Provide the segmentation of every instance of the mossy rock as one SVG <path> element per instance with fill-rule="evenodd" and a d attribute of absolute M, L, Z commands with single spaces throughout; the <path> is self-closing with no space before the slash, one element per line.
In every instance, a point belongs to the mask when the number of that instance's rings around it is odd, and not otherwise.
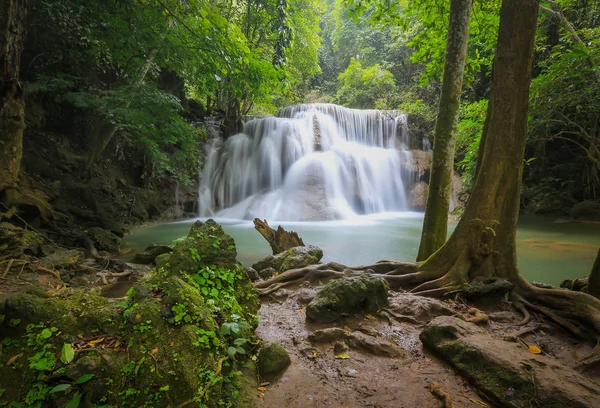
<path fill-rule="evenodd" d="M 277 343 L 272 343 L 264 346 L 260 351 L 258 357 L 258 367 L 261 378 L 265 380 L 272 380 L 278 377 L 288 368 L 291 363 L 291 360 L 287 352 L 284 347 Z"/>
<path fill-rule="evenodd" d="M 177 242 L 169 259 L 169 268 L 172 273 L 187 273 L 191 274 L 195 273 L 208 265 L 214 265 L 230 269 L 236 267 L 237 263 L 236 258 L 237 254 L 234 241 L 232 237 L 224 232 L 221 226 L 211 219 L 205 222 L 197 221 L 193 224 L 187 236 Z"/>
<path fill-rule="evenodd" d="M 318 247 L 310 245 L 306 246 L 294 247 L 276 255 L 271 255 L 259 261 L 252 266 L 263 277 L 262 271 L 271 268 L 271 270 L 279 272 L 284 272 L 288 270 L 300 268 L 319 263 L 323 255 L 323 251 Z"/>
<path fill-rule="evenodd" d="M 512 343 L 492 337 L 489 333 L 472 323 L 467 322 L 455 317 L 441 316 L 432 320 L 419 335 L 424 346 L 436 353 L 448 362 L 463 376 L 470 380 L 478 391 L 485 395 L 497 406 L 527 408 L 531 406 L 531 401 L 536 401 L 539 406 L 551 408 L 574 407 L 581 408 L 595 406 L 600 402 L 600 386 L 553 358 L 534 353 L 519 343 Z"/>
<path fill-rule="evenodd" d="M 111 232 L 101 228 L 95 227 L 88 230 L 87 233 L 92 241 L 93 241 L 97 249 L 101 251 L 106 251 L 114 254 L 118 254 L 125 244 L 123 240 Z"/>
<path fill-rule="evenodd" d="M 334 280 L 328 283 L 315 297 L 306 308 L 306 317 L 308 321 L 326 323 L 332 322 L 344 316 L 362 312 L 373 312 L 387 305 L 388 285 L 384 279 L 373 277 L 364 273 L 364 275 Z"/>

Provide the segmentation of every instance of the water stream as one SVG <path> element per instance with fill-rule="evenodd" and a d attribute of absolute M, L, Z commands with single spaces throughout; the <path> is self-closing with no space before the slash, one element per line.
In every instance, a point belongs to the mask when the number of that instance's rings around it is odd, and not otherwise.
<path fill-rule="evenodd" d="M 406 212 L 359 216 L 349 220 L 314 222 L 281 222 L 285 228 L 297 231 L 306 243 L 320 246 L 324 251 L 324 260 L 340 262 L 349 265 L 370 264 L 382 259 L 393 259 L 411 261 L 416 258 L 422 225 L 423 213 Z M 596 224 L 554 222 L 554 218 L 539 216 L 521 216 L 517 233 L 517 249 L 520 270 L 527 279 L 557 285 L 564 279 L 584 276 L 590 272 L 600 241 L 600 226 Z M 216 219 L 235 240 L 238 252 L 238 260 L 248 266 L 271 253 L 268 243 L 254 230 L 252 222 L 227 219 Z M 193 220 L 155 225 L 140 229 L 125 239 L 132 249 L 139 251 L 152 242 L 167 244 L 187 234 Z M 450 225 L 451 231 L 455 225 Z"/>

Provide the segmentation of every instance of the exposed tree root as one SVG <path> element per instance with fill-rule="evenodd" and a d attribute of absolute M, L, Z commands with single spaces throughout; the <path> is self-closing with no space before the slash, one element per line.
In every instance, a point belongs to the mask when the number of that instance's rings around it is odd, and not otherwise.
<path fill-rule="evenodd" d="M 403 276 L 412 274 L 417 268 L 417 263 L 390 261 L 381 261 L 375 264 L 364 266 L 350 267 L 334 262 L 329 262 L 286 271 L 266 281 L 255 282 L 255 286 L 258 290 L 260 296 L 266 296 L 282 288 L 303 282 L 318 283 L 341 278 L 359 273 L 369 273 L 375 276 L 383 278 L 387 280 L 391 287 L 399 287 L 397 283 Z"/>

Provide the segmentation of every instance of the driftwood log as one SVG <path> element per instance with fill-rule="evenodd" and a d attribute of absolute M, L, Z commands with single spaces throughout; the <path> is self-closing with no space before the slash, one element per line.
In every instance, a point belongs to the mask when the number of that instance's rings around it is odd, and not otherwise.
<path fill-rule="evenodd" d="M 287 231 L 280 225 L 276 230 L 270 227 L 267 220 L 261 220 L 255 217 L 254 222 L 255 228 L 269 243 L 272 249 L 273 255 L 278 254 L 290 248 L 300 246 L 305 246 L 302 239 L 298 235 L 296 232 L 291 231 Z"/>

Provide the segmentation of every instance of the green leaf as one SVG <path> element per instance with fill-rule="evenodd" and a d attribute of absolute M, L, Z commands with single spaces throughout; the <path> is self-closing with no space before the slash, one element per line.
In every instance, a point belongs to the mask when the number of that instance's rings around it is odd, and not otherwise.
<path fill-rule="evenodd" d="M 211 291 L 211 296 L 216 298 L 217 296 L 218 298 L 219 292 L 216 288 L 212 288 Z"/>
<path fill-rule="evenodd" d="M 244 344 L 248 341 L 244 338 L 238 338 L 234 340 L 234 344 L 237 346 L 245 345 Z"/>
<path fill-rule="evenodd" d="M 70 388 L 71 386 L 71 384 L 60 384 L 56 386 L 49 391 L 50 394 L 54 394 L 55 393 L 64 391 Z"/>
<path fill-rule="evenodd" d="M 71 363 L 74 358 L 75 352 L 71 344 L 67 343 L 64 343 L 61 352 L 60 356 L 60 360 L 63 364 L 67 364 Z"/>
<path fill-rule="evenodd" d="M 49 329 L 45 328 L 41 333 L 40 335 L 43 339 L 47 339 L 51 337 L 52 335 L 52 331 Z"/>
<path fill-rule="evenodd" d="M 96 376 L 93 374 L 84 374 L 75 380 L 74 385 L 84 384 L 85 383 L 89 381 Z"/>
<path fill-rule="evenodd" d="M 74 396 L 65 406 L 65 408 L 78 408 L 82 397 L 82 394 L 79 392 L 77 392 Z"/>
<path fill-rule="evenodd" d="M 234 347 L 228 347 L 227 352 L 228 356 L 232 358 L 234 357 L 237 351 L 238 350 Z"/>

